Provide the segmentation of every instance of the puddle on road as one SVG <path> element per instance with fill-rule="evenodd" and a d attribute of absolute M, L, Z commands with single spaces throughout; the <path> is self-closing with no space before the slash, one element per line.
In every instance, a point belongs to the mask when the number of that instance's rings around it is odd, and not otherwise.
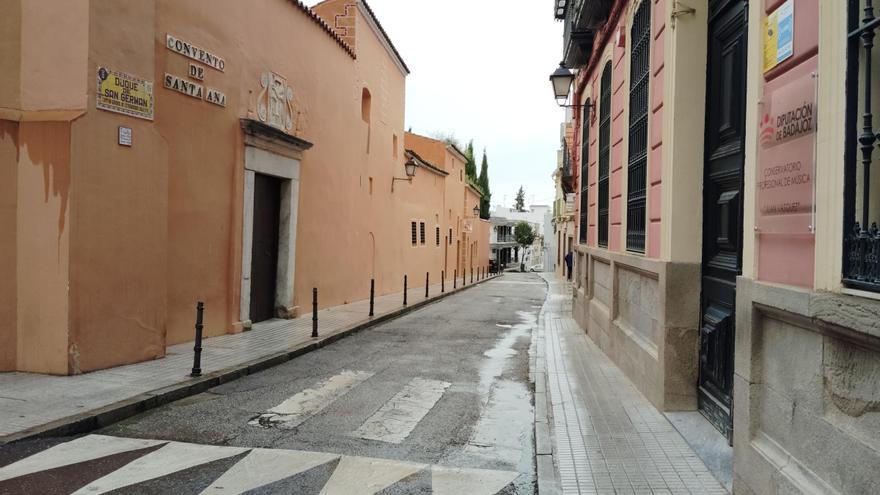
<path fill-rule="evenodd" d="M 532 469 L 533 439 L 532 423 L 534 416 L 527 382 L 513 379 L 502 378 L 506 370 L 515 364 L 513 358 L 521 353 L 514 348 L 521 339 L 531 340 L 531 333 L 537 325 L 537 313 L 517 311 L 520 322 L 514 325 L 496 324 L 500 328 L 510 328 L 496 343 L 494 347 L 484 353 L 485 358 L 480 367 L 480 381 L 478 389 L 483 406 L 481 413 L 463 453 L 467 455 L 475 455 L 514 466 L 521 472 L 528 472 Z M 518 365 L 526 368 L 528 362 L 522 362 Z"/>
<path fill-rule="evenodd" d="M 501 376 L 504 371 L 509 359 L 517 354 L 513 347 L 519 339 L 529 337 L 531 332 L 537 326 L 537 313 L 518 311 L 517 315 L 521 322 L 515 325 L 495 324 L 500 328 L 511 328 L 495 345 L 491 350 L 484 352 L 484 356 L 490 358 L 481 365 L 479 391 L 483 399 L 484 404 L 488 402 L 490 389 L 494 381 Z"/>

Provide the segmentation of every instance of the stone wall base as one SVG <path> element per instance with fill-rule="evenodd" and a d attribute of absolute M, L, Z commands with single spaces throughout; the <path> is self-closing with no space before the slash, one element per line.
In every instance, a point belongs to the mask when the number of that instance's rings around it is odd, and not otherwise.
<path fill-rule="evenodd" d="M 785 287 L 739 278 L 737 288 L 737 318 L 734 393 L 734 494 L 787 493 L 880 493 L 880 477 L 877 470 L 880 465 L 880 302 L 853 296 L 816 292 L 799 288 Z"/>
<path fill-rule="evenodd" d="M 700 265 L 696 263 L 665 262 L 623 253 L 612 253 L 602 249 L 577 246 L 575 264 L 574 318 L 590 337 L 635 384 L 638 389 L 659 409 L 665 411 L 695 410 L 697 406 L 696 386 L 698 369 L 699 327 Z"/>

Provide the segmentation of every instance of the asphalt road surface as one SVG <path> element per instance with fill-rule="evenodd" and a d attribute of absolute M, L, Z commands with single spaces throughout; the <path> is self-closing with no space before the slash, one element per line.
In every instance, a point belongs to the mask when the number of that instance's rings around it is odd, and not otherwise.
<path fill-rule="evenodd" d="M 463 495 L 535 493 L 535 480 L 532 391 L 528 379 L 528 358 L 531 336 L 546 291 L 544 282 L 536 275 L 510 273 L 284 364 L 145 413 L 86 436 L 20 442 L 0 448 L 0 494 L 202 494 L 448 494 Z"/>

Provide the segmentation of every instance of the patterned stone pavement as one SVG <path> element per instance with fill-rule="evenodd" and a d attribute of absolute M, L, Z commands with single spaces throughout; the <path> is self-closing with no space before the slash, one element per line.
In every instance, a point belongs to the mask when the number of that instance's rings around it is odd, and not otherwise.
<path fill-rule="evenodd" d="M 193 343 L 189 342 L 167 347 L 165 358 L 73 376 L 54 376 L 24 373 L 0 373 L 0 444 L 23 432 L 55 422 L 66 421 L 84 413 L 190 381 Z M 202 364 L 203 374 L 240 366 L 285 351 L 310 344 L 316 340 L 311 338 L 311 313 L 292 320 L 271 320 L 258 324 L 249 332 L 219 336 L 207 339 L 203 343 Z M 319 331 L 321 339 L 332 336 L 369 321 L 369 300 L 363 300 L 319 311 Z M 375 315 L 378 317 L 401 309 L 403 296 L 402 292 L 375 298 Z M 412 305 L 426 300 L 424 286 L 407 290 L 408 303 Z M 462 290 L 462 280 L 460 276 L 454 284 L 451 279 L 445 282 L 444 291 L 449 294 L 454 286 Z M 430 285 L 429 300 L 441 295 L 441 283 Z M 468 277 L 466 288 L 472 285 Z"/>
<path fill-rule="evenodd" d="M 572 318 L 570 285 L 550 274 L 543 274 L 549 285 L 548 298 L 541 313 L 538 332 L 538 356 L 544 358 L 553 438 L 553 454 L 562 494 L 695 494 L 722 495 L 727 493 L 668 420 L 640 393 L 628 379 L 583 332 Z"/>

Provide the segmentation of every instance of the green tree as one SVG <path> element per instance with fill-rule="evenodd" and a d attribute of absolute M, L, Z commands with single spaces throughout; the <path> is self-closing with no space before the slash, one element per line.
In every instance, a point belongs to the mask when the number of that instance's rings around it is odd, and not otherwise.
<path fill-rule="evenodd" d="M 516 224 L 514 231 L 514 235 L 516 242 L 525 248 L 526 247 L 532 245 L 535 239 L 535 231 L 528 222 L 521 221 Z"/>
<path fill-rule="evenodd" d="M 468 144 L 465 153 L 467 160 L 466 165 L 465 172 L 468 177 L 472 179 L 476 182 L 477 180 L 476 167 L 473 144 L 473 139 Z"/>
<path fill-rule="evenodd" d="M 523 187 L 521 186 L 518 191 L 515 198 L 515 203 L 514 207 L 515 211 L 520 212 L 525 212 L 525 195 Z"/>
<path fill-rule="evenodd" d="M 483 196 L 480 202 L 480 217 L 484 219 L 489 219 L 490 215 L 489 211 L 491 198 L 491 193 L 489 188 L 488 169 L 488 164 L 486 151 L 484 148 L 481 167 L 481 171 L 477 182 L 482 190 Z"/>

